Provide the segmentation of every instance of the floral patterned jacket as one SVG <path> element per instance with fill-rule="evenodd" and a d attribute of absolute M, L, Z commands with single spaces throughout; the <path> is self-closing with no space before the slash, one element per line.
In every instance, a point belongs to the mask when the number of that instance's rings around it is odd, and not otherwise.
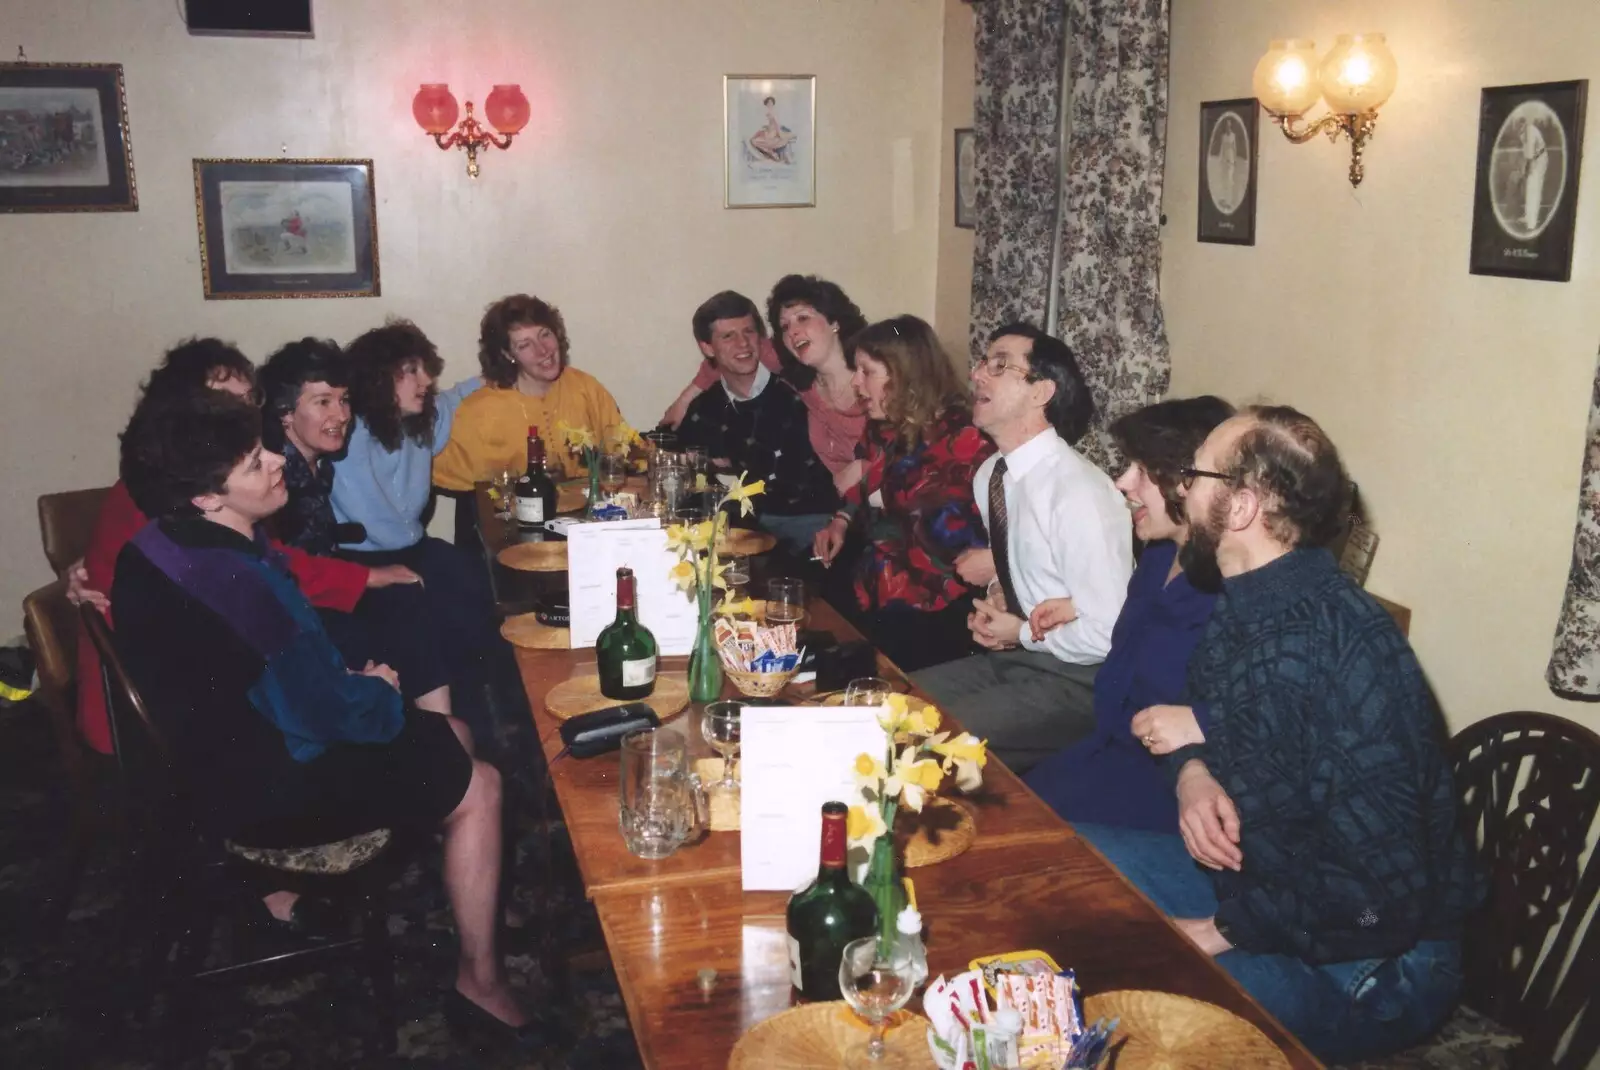
<path fill-rule="evenodd" d="M 857 568 L 854 586 L 859 605 L 868 610 L 899 606 L 937 612 L 970 590 L 955 572 L 955 560 L 968 548 L 987 548 L 987 537 L 973 495 L 974 472 L 996 449 L 972 424 L 968 412 L 952 408 L 941 415 L 923 441 L 908 452 L 896 439 L 892 429 L 881 423 L 871 424 L 859 451 L 865 463 L 862 481 L 847 492 L 844 511 L 854 519 L 865 505 L 867 543 Z M 881 494 L 881 506 L 869 504 L 874 494 Z"/>

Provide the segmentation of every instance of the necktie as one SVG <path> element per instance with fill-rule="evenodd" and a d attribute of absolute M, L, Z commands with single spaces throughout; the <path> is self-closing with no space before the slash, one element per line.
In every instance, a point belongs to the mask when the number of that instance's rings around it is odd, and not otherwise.
<path fill-rule="evenodd" d="M 1007 612 L 1019 616 L 1025 615 L 1016 594 L 1009 567 L 1008 536 L 1008 516 L 1004 490 L 1004 476 L 1007 469 L 1006 459 L 1001 455 L 993 469 L 989 483 L 989 535 L 998 579 L 1005 597 Z"/>

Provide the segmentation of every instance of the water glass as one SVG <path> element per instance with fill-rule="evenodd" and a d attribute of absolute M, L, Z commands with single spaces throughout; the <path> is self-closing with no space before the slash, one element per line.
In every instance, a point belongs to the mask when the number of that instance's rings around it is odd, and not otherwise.
<path fill-rule="evenodd" d="M 805 619 L 805 586 L 803 581 L 795 579 L 774 579 L 767 582 L 766 621 L 771 625 L 798 624 Z"/>
<path fill-rule="evenodd" d="M 619 788 L 619 824 L 627 849 L 634 855 L 648 860 L 668 857 L 694 833 L 697 825 L 697 804 L 687 765 L 687 752 L 684 739 L 673 731 L 657 728 L 631 733 L 621 743 L 621 778 Z"/>
<path fill-rule="evenodd" d="M 723 578 L 727 585 L 726 600 L 731 602 L 739 600 L 746 596 L 748 586 L 751 580 L 751 568 L 749 555 L 735 554 L 727 557 Z"/>
<path fill-rule="evenodd" d="M 689 490 L 691 477 L 683 464 L 665 462 L 658 459 L 669 455 L 657 454 L 657 461 L 653 462 L 649 477 L 649 495 L 651 500 L 662 503 L 665 513 L 670 516 L 679 508 Z"/>
<path fill-rule="evenodd" d="M 863 677 L 853 679 L 848 683 L 843 704 L 850 707 L 878 707 L 885 704 L 893 690 L 889 681 L 879 677 Z"/>
<path fill-rule="evenodd" d="M 849 1061 L 852 1066 L 870 1065 L 885 1058 L 884 1021 L 909 1001 L 915 987 L 908 958 L 893 955 L 893 941 L 884 947 L 877 935 L 852 941 L 844 947 L 839 973 L 840 990 L 845 1000 L 858 1015 L 867 1020 L 872 1029 L 866 1049 L 855 1054 Z"/>
<path fill-rule="evenodd" d="M 720 781 L 708 786 L 709 790 L 739 793 L 739 784 L 734 775 L 740 741 L 740 726 L 741 716 L 745 703 L 735 700 L 719 700 L 706 704 L 702 713 L 701 722 L 702 734 L 708 744 L 723 758 L 723 775 Z"/>

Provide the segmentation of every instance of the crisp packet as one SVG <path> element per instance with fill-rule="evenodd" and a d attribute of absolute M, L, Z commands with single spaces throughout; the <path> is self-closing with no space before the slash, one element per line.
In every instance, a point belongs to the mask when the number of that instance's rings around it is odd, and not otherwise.
<path fill-rule="evenodd" d="M 992 997 L 998 994 L 997 977 L 1007 974 L 1034 975 L 1053 975 L 1061 972 L 1061 968 L 1048 953 L 1038 950 L 1021 950 L 997 955 L 980 957 L 969 962 L 969 969 L 981 971 L 983 982 Z"/>

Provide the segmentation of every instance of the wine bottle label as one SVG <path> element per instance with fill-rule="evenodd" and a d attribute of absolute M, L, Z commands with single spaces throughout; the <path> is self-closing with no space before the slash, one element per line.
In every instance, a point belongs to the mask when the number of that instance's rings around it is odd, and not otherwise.
<path fill-rule="evenodd" d="M 787 934 L 787 941 L 789 972 L 792 986 L 803 993 L 803 989 L 801 981 L 800 946 L 799 942 L 793 934 Z"/>
<path fill-rule="evenodd" d="M 656 659 L 652 657 L 643 659 L 627 660 L 622 661 L 622 687 L 642 686 L 654 680 L 656 673 Z"/>
<path fill-rule="evenodd" d="M 524 497 L 520 496 L 515 499 L 515 510 L 516 518 L 520 523 L 531 524 L 543 523 L 545 521 L 542 497 Z"/>

